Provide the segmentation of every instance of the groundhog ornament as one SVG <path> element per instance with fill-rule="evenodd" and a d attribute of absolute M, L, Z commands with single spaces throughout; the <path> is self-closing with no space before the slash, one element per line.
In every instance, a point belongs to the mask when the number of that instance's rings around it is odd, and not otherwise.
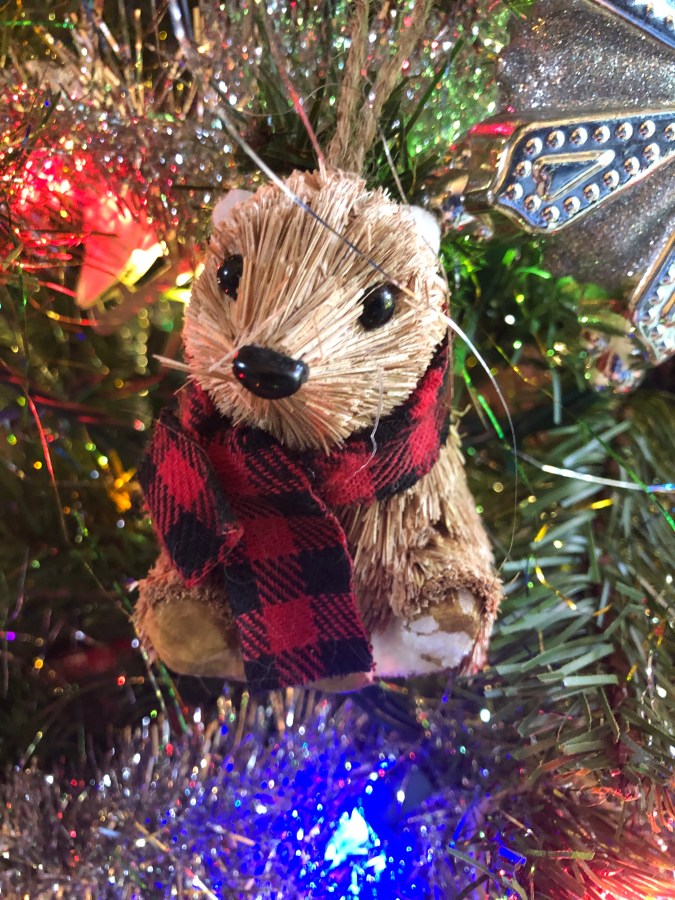
<path fill-rule="evenodd" d="M 383 190 L 368 190 L 362 176 L 367 152 L 377 138 L 379 119 L 412 54 L 423 48 L 430 3 L 424 0 L 397 20 L 379 63 L 370 65 L 369 18 L 376 9 L 363 2 L 350 7 L 350 39 L 334 110 L 334 130 L 324 153 L 297 98 L 293 100 L 314 147 L 318 171 L 293 174 L 284 182 L 269 172 L 271 182 L 252 195 L 234 191 L 216 206 L 208 258 L 185 313 L 184 342 L 189 379 L 178 395 L 178 410 L 161 415 L 139 476 L 163 551 L 141 587 L 134 621 L 145 646 L 178 672 L 244 681 L 254 690 L 309 684 L 337 690 L 357 688 L 379 678 L 478 668 L 483 662 L 500 592 L 487 539 L 466 484 L 458 438 L 450 420 L 450 339 L 447 327 L 447 288 L 438 267 L 439 227 L 429 213 L 391 200 Z M 265 167 L 231 126 L 230 131 L 258 166 Z"/>
<path fill-rule="evenodd" d="M 458 438 L 450 419 L 447 289 L 437 262 L 439 231 L 426 212 L 393 202 L 382 190 L 368 191 L 361 177 L 325 168 L 321 172 L 293 174 L 282 187 L 271 183 L 249 197 L 238 191 L 216 210 L 208 258 L 186 311 L 183 343 L 191 377 L 178 395 L 178 414 L 167 411 L 159 419 L 140 477 L 163 550 L 156 565 L 141 584 L 135 624 L 145 644 L 177 672 L 241 680 L 255 689 L 310 684 L 339 689 L 357 688 L 379 677 L 405 676 L 482 665 L 500 594 L 489 545 L 465 479 Z"/>

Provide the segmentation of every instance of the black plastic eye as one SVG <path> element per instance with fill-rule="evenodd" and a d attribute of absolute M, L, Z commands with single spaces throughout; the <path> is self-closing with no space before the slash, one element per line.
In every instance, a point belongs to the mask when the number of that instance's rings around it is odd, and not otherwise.
<path fill-rule="evenodd" d="M 243 259 L 240 253 L 226 257 L 217 269 L 217 278 L 220 289 L 233 300 L 236 300 L 239 283 L 243 270 Z"/>
<path fill-rule="evenodd" d="M 363 298 L 363 311 L 358 320 L 366 330 L 371 330 L 382 326 L 388 322 L 394 314 L 396 302 L 396 288 L 389 284 L 382 284 L 376 286 L 368 291 Z"/>

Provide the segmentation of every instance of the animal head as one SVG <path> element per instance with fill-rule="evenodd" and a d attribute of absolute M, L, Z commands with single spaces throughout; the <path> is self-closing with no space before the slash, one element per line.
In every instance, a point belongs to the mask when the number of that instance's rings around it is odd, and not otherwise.
<path fill-rule="evenodd" d="M 193 377 L 208 394 L 220 412 L 232 420 L 263 429 L 292 449 L 330 449 L 358 430 L 371 427 L 411 395 L 447 330 L 444 318 L 447 292 L 421 211 L 394 203 L 382 190 L 367 191 L 363 180 L 352 174 L 325 172 L 292 174 L 286 184 L 317 215 L 316 219 L 276 185 L 266 186 L 214 219 L 214 231 L 205 268 L 194 288 L 184 327 L 186 357 Z"/>

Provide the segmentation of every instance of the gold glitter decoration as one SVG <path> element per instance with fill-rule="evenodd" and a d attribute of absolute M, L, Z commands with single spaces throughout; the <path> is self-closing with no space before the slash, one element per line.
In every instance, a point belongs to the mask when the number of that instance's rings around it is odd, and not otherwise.
<path fill-rule="evenodd" d="M 246 140 L 281 175 L 295 167 L 313 169 L 316 162 L 308 136 L 280 79 L 275 58 L 287 67 L 283 79 L 292 85 L 322 146 L 327 146 L 333 131 L 336 100 L 349 43 L 347 2 L 326 5 L 273 2 L 266 5 L 201 2 L 192 9 L 174 0 L 165 5 L 152 1 L 129 8 L 121 4 L 115 17 L 100 3 L 56 7 L 48 16 L 32 17 L 21 4 L 2 10 L 7 39 L 0 83 L 0 169 L 43 148 L 66 164 L 78 154 L 116 196 L 124 193 L 131 210 L 142 208 L 173 259 L 188 242 L 204 239 L 208 213 L 221 193 L 234 187 L 256 187 L 262 180 L 253 163 L 232 142 L 219 112 L 224 98 L 231 120 Z M 416 167 L 415 158 L 447 143 L 464 128 L 491 110 L 489 59 L 501 45 L 506 14 L 503 10 L 483 21 L 488 0 L 449 3 L 429 15 L 424 34 L 402 65 L 395 105 L 386 110 L 381 123 L 396 166 Z M 416 4 L 406 2 L 370 11 L 366 69 L 372 79 L 391 56 L 398 31 L 405 32 L 407 17 Z M 83 229 L 66 209 L 72 232 Z M 16 170 L 12 176 L 22 181 L 24 173 Z"/>

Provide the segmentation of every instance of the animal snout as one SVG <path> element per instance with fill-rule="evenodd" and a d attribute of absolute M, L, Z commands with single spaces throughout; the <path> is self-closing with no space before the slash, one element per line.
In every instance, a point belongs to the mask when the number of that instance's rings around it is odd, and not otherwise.
<path fill-rule="evenodd" d="M 308 380 L 309 368 L 304 362 L 270 349 L 253 345 L 247 345 L 240 348 L 235 357 L 232 365 L 233 373 L 245 388 L 260 398 L 271 399 L 279 399 L 292 396 Z"/>

